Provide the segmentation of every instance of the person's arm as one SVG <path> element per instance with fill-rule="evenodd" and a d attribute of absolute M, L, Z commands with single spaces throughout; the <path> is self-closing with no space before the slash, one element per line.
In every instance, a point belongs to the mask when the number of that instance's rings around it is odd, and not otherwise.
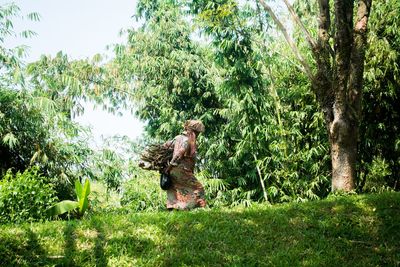
<path fill-rule="evenodd" d="M 174 146 L 175 139 L 171 139 L 173 140 L 170 140 L 164 143 L 163 146 L 165 148 L 169 148 Z"/>
<path fill-rule="evenodd" d="M 187 139 L 183 140 L 179 140 L 181 141 L 175 143 L 173 157 L 168 166 L 166 169 L 166 173 L 169 173 L 170 169 L 174 166 L 176 166 L 183 157 L 188 149 L 189 147 L 188 140 Z"/>

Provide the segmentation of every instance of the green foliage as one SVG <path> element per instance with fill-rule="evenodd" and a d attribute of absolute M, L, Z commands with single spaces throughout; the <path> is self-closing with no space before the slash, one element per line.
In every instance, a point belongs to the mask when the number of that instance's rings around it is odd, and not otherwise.
<path fill-rule="evenodd" d="M 112 192 L 110 191 L 120 192 L 123 181 L 125 181 L 136 171 L 139 152 L 138 144 L 129 139 L 127 136 L 119 136 L 117 135 L 103 140 L 102 146 L 98 149 L 97 153 L 92 156 L 91 161 L 91 167 L 94 171 L 94 179 L 101 182 L 106 186 L 107 192 L 106 191 L 107 196 Z"/>
<path fill-rule="evenodd" d="M 89 201 L 88 197 L 90 193 L 90 183 L 87 178 L 83 186 L 77 179 L 75 182 L 75 190 L 77 201 L 65 200 L 60 202 L 49 208 L 47 212 L 49 216 L 57 216 L 69 212 L 73 211 L 75 215 L 79 218 L 83 217 L 85 213 L 89 207 Z"/>
<path fill-rule="evenodd" d="M 101 55 L 96 55 L 90 60 L 70 60 L 66 54 L 59 52 L 55 57 L 43 56 L 36 62 L 31 63 L 27 66 L 26 71 L 30 78 L 31 85 L 34 89 L 34 96 L 47 98 L 53 101 L 58 110 L 71 119 L 76 116 L 82 114 L 84 111 L 82 104 L 85 101 L 92 101 L 110 113 L 119 114 L 118 109 L 122 107 L 129 108 L 129 102 L 127 101 L 129 94 L 126 93 L 127 84 L 120 84 L 112 64 L 104 64 Z"/>
<path fill-rule="evenodd" d="M 114 63 L 117 69 L 118 76 L 124 83 L 134 85 L 132 92 L 134 102 L 137 108 L 137 116 L 147 122 L 146 130 L 150 137 L 165 140 L 171 138 L 182 130 L 182 122 L 187 119 L 194 118 L 200 119 L 208 126 L 206 132 L 215 131 L 216 122 L 220 119 L 218 115 L 213 115 L 220 104 L 215 92 L 212 82 L 213 76 L 207 51 L 202 48 L 198 43 L 191 41 L 191 26 L 183 16 L 183 12 L 176 6 L 165 1 L 162 10 L 152 11 L 152 15 L 142 28 L 129 31 L 128 45 L 116 47 L 116 59 Z"/>
<path fill-rule="evenodd" d="M 14 174 L 9 170 L 0 181 L 0 223 L 18 223 L 30 221 L 42 220 L 46 218 L 46 211 L 57 199 L 53 185 L 49 183 L 49 179 L 40 174 L 38 168 L 34 167 L 26 170 L 22 173 L 18 172 Z"/>
<path fill-rule="evenodd" d="M 365 178 L 365 182 L 363 190 L 369 192 L 378 192 L 380 193 L 384 191 L 388 191 L 393 190 L 388 184 L 387 177 L 391 176 L 392 167 L 385 159 L 379 158 L 374 158 L 370 164 L 366 165 L 368 172 L 367 176 Z"/>
<path fill-rule="evenodd" d="M 344 197 L 298 204 L 294 203 L 270 206 L 257 204 L 245 209 L 241 207 L 207 210 L 195 210 L 187 212 L 164 212 L 120 214 L 109 212 L 100 213 L 78 221 L 57 221 L 19 225 L 0 226 L 0 256 L 3 266 L 247 266 L 396 266 L 400 260 L 400 238 L 398 208 L 400 204 L 400 193 L 387 193 Z"/>
<path fill-rule="evenodd" d="M 211 205 L 247 205 L 262 199 L 269 202 L 300 201 L 321 198 L 329 193 L 329 159 L 323 118 L 318 111 L 315 99 L 308 89 L 307 81 L 291 62 L 290 55 L 279 41 L 273 42 L 264 31 L 269 22 L 267 17 L 258 18 L 259 11 L 248 5 L 240 5 L 234 1 L 194 1 L 188 5 L 195 18 L 195 30 L 205 34 L 209 45 L 202 46 L 190 37 L 194 30 L 181 25 L 189 24 L 184 20 L 185 13 L 180 12 L 183 3 L 160 1 L 150 7 L 141 1 L 142 14 L 146 14 L 146 21 L 141 29 L 133 32 L 130 39 L 131 48 L 119 51 L 117 63 L 135 79 L 133 92 L 139 103 L 138 115 L 150 122 L 146 130 L 150 137 L 163 140 L 172 138 L 179 130 L 179 125 L 184 119 L 196 117 L 204 120 L 207 132 L 199 137 L 199 170 L 206 173 L 204 183 L 211 186 L 223 184 L 221 189 L 208 188 Z M 216 106 L 207 106 L 202 97 L 190 95 L 196 87 L 202 92 L 208 92 L 215 100 Z M 198 81 L 190 73 L 200 68 L 208 83 Z M 175 82 L 188 79 L 181 73 L 189 73 L 190 83 Z M 288 55 L 288 59 L 278 58 L 278 54 Z M 180 69 L 189 63 L 188 71 Z M 190 57 L 185 57 L 183 52 L 190 52 Z M 179 51 L 180 57 L 170 57 Z M 185 33 L 175 34 L 183 29 Z"/>
<path fill-rule="evenodd" d="M 114 190 L 119 190 L 123 179 L 124 166 L 125 160 L 116 152 L 114 150 L 105 148 L 101 150 L 101 155 L 95 162 L 101 175 L 96 177 L 97 179 L 104 182 L 107 188 L 107 191 Z"/>
<path fill-rule="evenodd" d="M 146 171 L 137 169 L 134 176 L 129 180 L 125 182 L 123 186 L 123 190 L 121 200 L 121 206 L 135 212 L 140 211 L 158 211 L 166 209 L 166 193 L 160 189 L 159 180 L 159 173 L 151 171 Z"/>
<path fill-rule="evenodd" d="M 34 63 L 29 66 L 27 72 L 26 67 L 21 58 L 25 52 L 24 47 L 9 49 L 3 47 L 5 38 L 15 34 L 13 27 L 12 18 L 19 16 L 19 8 L 13 4 L 0 6 L 0 57 L 2 65 L 2 71 L 0 75 L 0 155 L 1 159 L 0 166 L 0 174 L 4 175 L 8 169 L 21 172 L 33 165 L 40 167 L 41 173 L 50 178 L 60 198 L 65 199 L 71 196 L 73 185 L 70 181 L 84 175 L 91 176 L 90 170 L 87 166 L 87 159 L 91 152 L 87 144 L 87 132 L 71 120 L 70 112 L 75 108 L 70 103 L 77 99 L 77 91 L 72 82 L 64 85 L 69 88 L 70 92 L 62 91 L 59 80 L 65 80 L 55 75 L 50 79 L 50 75 L 62 73 L 66 69 L 77 71 L 71 66 L 66 64 L 66 60 L 62 54 L 57 55 L 56 60 L 51 61 L 44 57 L 47 64 Z M 39 21 L 40 16 L 34 12 L 27 15 L 29 20 Z M 30 31 L 25 31 L 21 34 L 27 38 L 34 33 Z M 81 71 L 82 76 L 88 72 Z"/>
<path fill-rule="evenodd" d="M 64 200 L 60 202 L 51 207 L 47 212 L 50 217 L 51 217 L 74 211 L 75 209 L 79 209 L 78 208 L 79 203 L 75 201 L 68 200 Z"/>
<path fill-rule="evenodd" d="M 113 191 L 110 192 L 104 184 L 105 183 L 91 180 L 91 191 L 89 201 L 90 199 L 90 208 L 87 213 L 94 214 L 104 212 L 116 212 L 117 210 L 124 214 L 125 210 L 121 208 L 120 200 L 121 198 L 121 193 Z"/>
<path fill-rule="evenodd" d="M 394 1 L 375 0 L 373 4 L 368 24 L 368 47 L 366 54 L 364 73 L 364 84 L 362 104 L 362 115 L 360 129 L 357 191 L 372 192 L 379 192 L 389 190 L 398 190 L 400 183 L 400 152 L 398 148 L 399 138 L 399 127 L 400 121 L 398 104 L 400 88 L 399 63 L 400 43 L 399 34 L 400 30 L 397 22 L 400 10 L 400 2 Z M 316 23 L 317 19 L 311 19 L 317 15 L 317 7 L 315 3 L 307 3 L 303 1 L 296 1 L 295 6 L 302 19 L 315 36 Z"/>
<path fill-rule="evenodd" d="M 369 47 L 366 53 L 364 94 L 363 99 L 363 121 L 360 130 L 360 175 L 359 188 L 368 191 L 380 191 L 390 189 L 400 190 L 400 149 L 398 145 L 400 141 L 400 111 L 399 107 L 400 95 L 400 68 L 399 64 L 400 54 L 400 27 L 398 20 L 400 13 L 400 3 L 394 0 L 388 1 L 379 0 L 374 1 L 369 26 L 369 34 L 368 39 Z"/>
<path fill-rule="evenodd" d="M 84 187 L 79 181 L 75 181 L 75 190 L 78 202 L 78 214 L 81 218 L 87 209 L 88 209 L 89 205 L 88 195 L 90 194 L 90 183 L 88 179 L 86 179 L 85 182 Z"/>
<path fill-rule="evenodd" d="M 0 154 L 3 159 L 0 164 L 2 174 L 8 169 L 12 167 L 22 171 L 29 166 L 33 154 L 36 149 L 35 145 L 40 147 L 43 143 L 43 139 L 47 138 L 48 134 L 45 128 L 43 128 L 43 114 L 36 108 L 29 108 L 26 104 L 29 98 L 26 94 L 3 88 L 0 88 L 0 139 Z"/>
<path fill-rule="evenodd" d="M 72 118 L 83 113 L 82 102 L 89 100 L 101 105 L 110 112 L 116 113 L 119 106 L 127 107 L 126 95 L 115 89 L 125 88 L 114 84 L 112 79 L 108 79 L 109 71 L 104 68 L 101 56 L 97 55 L 91 60 L 70 60 L 66 54 L 59 52 L 55 57 L 43 56 L 36 62 L 31 63 L 26 66 L 21 59 L 23 48 L 19 50 L 2 48 L 4 38 L 14 35 L 12 19 L 19 15 L 19 9 L 15 4 L 0 6 L 0 21 L 1 27 L 0 38 L 0 58 L 2 62 L 2 71 L 0 75 L 0 156 L 2 160 L 0 164 L 0 174 L 4 174 L 9 169 L 15 171 L 22 171 L 33 165 L 38 166 L 43 174 L 53 183 L 60 200 L 73 198 L 74 185 L 71 181 L 85 177 L 94 178 L 94 173 L 101 173 L 106 181 L 110 189 L 118 189 L 121 179 L 119 175 L 124 170 L 123 159 L 113 151 L 103 151 L 103 155 L 98 157 L 88 146 L 89 132 L 74 122 Z M 37 13 L 32 13 L 27 16 L 30 20 L 38 21 L 40 17 Z M 35 33 L 25 30 L 21 35 L 28 37 Z M 81 214 L 87 204 L 85 200 L 79 207 Z M 103 165 L 107 160 L 112 163 Z M 110 101 L 104 101 L 107 96 Z"/>
<path fill-rule="evenodd" d="M 16 171 L 22 171 L 32 165 L 36 165 L 40 167 L 42 172 L 45 176 L 50 177 L 60 198 L 65 199 L 71 196 L 73 186 L 69 181 L 81 176 L 86 175 L 91 176 L 91 171 L 88 167 L 88 157 L 93 153 L 87 144 L 88 133 L 81 127 L 76 124 L 52 107 L 53 101 L 46 98 L 40 98 L 32 96 L 31 92 L 23 91 L 18 91 L 0 88 L 0 136 L 1 140 L 0 145 L 0 154 L 3 159 L 0 164 L 0 172 L 4 174 L 7 169 L 12 168 Z"/>
<path fill-rule="evenodd" d="M 219 184 L 222 178 L 225 188 L 211 192 L 211 196 L 220 200 L 218 205 L 239 203 L 231 196 L 238 196 L 244 203 L 262 199 L 269 202 L 304 201 L 327 196 L 329 192 L 330 160 L 325 124 L 314 95 L 310 91 L 310 84 L 295 64 L 291 52 L 287 51 L 287 45 L 269 29 L 269 16 L 261 16 L 258 7 L 230 0 L 216 1 L 192 1 L 188 3 L 165 1 L 156 1 L 151 5 L 146 1 L 140 1 L 141 13 L 146 20 L 142 29 L 143 39 L 151 36 L 154 43 L 163 39 L 153 33 L 157 28 L 152 24 L 154 20 L 164 24 L 160 11 L 180 9 L 185 3 L 193 16 L 198 31 L 206 34 L 209 45 L 202 48 L 211 84 L 211 88 L 219 103 L 208 118 L 214 127 L 200 139 L 199 155 L 201 159 L 200 170 L 208 172 L 207 177 Z M 380 191 L 399 187 L 399 142 L 398 92 L 399 88 L 398 59 L 399 37 L 396 20 L 400 9 L 397 2 L 377 1 L 374 5 L 370 23 L 369 48 L 366 55 L 364 116 L 361 128 L 358 190 Z M 149 90 L 158 86 L 154 94 L 159 94 L 160 86 L 164 91 L 169 83 L 173 85 L 173 79 L 157 68 L 165 57 L 161 56 L 154 62 L 146 60 L 146 72 L 135 72 L 138 82 L 144 77 Z M 155 121 L 161 119 L 174 126 L 182 117 L 173 116 L 175 108 L 164 101 L 156 104 L 150 118 Z M 316 35 L 316 5 L 299 2 L 295 6 L 312 35 Z M 174 134 L 177 127 L 154 124 L 148 131 L 153 138 L 165 139 Z M 301 50 L 307 46 L 295 27 L 294 31 Z M 182 97 L 181 101 L 196 109 L 202 105 L 201 100 L 193 103 Z M 164 46 L 161 50 L 154 49 L 144 55 L 168 50 L 172 51 L 175 47 Z M 174 90 L 165 90 L 169 93 L 163 98 L 181 97 Z M 141 97 L 144 106 L 152 100 Z M 156 68 L 157 78 L 149 75 Z M 168 71 L 174 71 L 175 66 L 170 64 Z M 190 110 L 182 110 L 183 114 L 192 114 Z M 186 14 L 176 13 L 182 18 Z M 190 43 L 197 43 L 191 38 Z"/>
<path fill-rule="evenodd" d="M 228 182 L 224 179 L 214 178 L 210 178 L 210 173 L 206 170 L 204 170 L 199 173 L 197 173 L 197 177 L 203 185 L 205 189 L 207 206 L 211 208 L 231 207 L 240 206 L 248 207 L 255 203 L 254 198 L 255 193 L 256 195 L 256 190 L 247 190 L 247 191 L 240 187 L 234 188 L 230 188 Z"/>
<path fill-rule="evenodd" d="M 12 88 L 19 88 L 25 81 L 23 74 L 23 65 L 20 61 L 20 57 L 26 54 L 26 47 L 22 46 L 10 49 L 3 47 L 3 45 L 8 37 L 17 35 L 14 29 L 13 21 L 16 17 L 25 18 L 20 13 L 20 8 L 14 3 L 3 4 L 0 4 L 0 60 L 2 72 L 0 76 L 0 87 L 8 85 Z M 38 13 L 31 13 L 26 16 L 28 20 L 36 21 L 40 19 Z M 18 33 L 24 38 L 28 38 L 36 33 L 28 30 Z"/>
<path fill-rule="evenodd" d="M 152 173 L 144 174 L 135 168 L 135 153 L 139 153 L 140 147 L 120 137 L 108 141 L 98 153 L 91 150 L 87 145 L 88 132 L 74 123 L 72 118 L 84 112 L 81 103 L 91 100 L 113 114 L 121 107 L 130 108 L 135 105 L 136 115 L 147 123 L 145 142 L 164 141 L 172 138 L 182 131 L 182 123 L 187 119 L 201 119 L 206 126 L 206 131 L 198 140 L 198 176 L 206 187 L 208 203 L 212 207 L 250 205 L 257 201 L 278 202 L 316 200 L 329 194 L 330 161 L 327 136 L 323 118 L 307 79 L 293 62 L 293 57 L 286 44 L 270 27 L 270 18 L 257 6 L 240 1 L 228 0 L 209 1 L 139 0 L 136 16 L 143 22 L 141 27 L 129 30 L 126 44 L 115 46 L 115 59 L 105 63 L 99 54 L 90 60 L 71 60 L 62 51 L 54 57 L 42 56 L 38 61 L 25 66 L 19 58 L 25 53 L 23 48 L 7 49 L 2 47 L 5 38 L 13 34 L 12 18 L 18 15 L 18 6 L 0 6 L 0 59 L 2 66 L 0 77 L 0 158 L 0 172 L 4 174 L 6 170 L 23 171 L 33 165 L 39 166 L 42 173 L 52 180 L 60 200 L 71 199 L 73 191 L 73 181 L 85 177 L 98 180 L 107 186 L 107 198 L 111 191 L 123 191 L 122 204 L 132 210 L 159 210 L 164 208 L 163 193 L 159 190 L 158 179 Z M 363 122 L 360 129 L 359 171 L 358 190 L 372 191 L 397 190 L 400 185 L 400 153 L 398 96 L 400 88 L 398 58 L 400 43 L 397 19 L 400 8 L 398 1 L 376 0 L 374 4 L 370 23 L 369 48 L 366 55 L 364 107 Z M 294 6 L 313 35 L 316 35 L 315 4 L 298 1 Z M 301 50 L 307 47 L 294 26 L 293 34 Z M 27 16 L 32 20 L 38 20 L 39 16 L 33 13 Z M 22 35 L 28 37 L 35 33 L 26 30 Z M 133 172 L 138 176 L 131 178 Z"/>

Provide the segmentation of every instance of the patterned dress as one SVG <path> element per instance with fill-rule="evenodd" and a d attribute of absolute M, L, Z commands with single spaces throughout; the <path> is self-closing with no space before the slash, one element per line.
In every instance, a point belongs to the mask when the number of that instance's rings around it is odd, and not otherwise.
<path fill-rule="evenodd" d="M 171 165 L 170 174 L 172 180 L 172 184 L 171 188 L 167 190 L 167 208 L 170 209 L 182 209 L 180 210 L 190 209 L 198 207 L 205 207 L 206 203 L 204 196 L 205 192 L 201 183 L 196 179 L 194 175 L 195 159 L 196 155 L 190 156 L 190 150 L 188 141 L 188 137 L 184 134 L 183 134 L 176 137 L 175 139 L 164 144 L 166 146 L 174 146 L 173 158 L 170 164 Z"/>

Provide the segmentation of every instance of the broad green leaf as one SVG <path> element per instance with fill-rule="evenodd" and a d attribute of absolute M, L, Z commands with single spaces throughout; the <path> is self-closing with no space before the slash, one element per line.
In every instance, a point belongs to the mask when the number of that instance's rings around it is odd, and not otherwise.
<path fill-rule="evenodd" d="M 75 183 L 75 190 L 78 201 L 80 201 L 82 194 L 82 186 L 80 182 L 78 181 L 80 180 L 76 180 Z"/>
<path fill-rule="evenodd" d="M 78 208 L 78 202 L 69 200 L 65 200 L 56 204 L 50 208 L 49 208 L 47 212 L 49 216 L 55 216 L 60 215 L 64 213 L 69 212 L 77 208 Z"/>
<path fill-rule="evenodd" d="M 90 183 L 88 179 L 86 179 L 83 189 L 81 193 L 80 199 L 79 202 L 79 212 L 82 216 L 84 214 L 88 207 L 88 196 L 90 192 Z"/>

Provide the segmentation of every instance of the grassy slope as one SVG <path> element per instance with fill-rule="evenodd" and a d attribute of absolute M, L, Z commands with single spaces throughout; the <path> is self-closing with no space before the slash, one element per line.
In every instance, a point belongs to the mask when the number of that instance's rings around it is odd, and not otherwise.
<path fill-rule="evenodd" d="M 347 197 L 301 204 L 289 204 L 270 207 L 261 204 L 247 209 L 240 208 L 216 210 L 200 210 L 188 212 L 172 212 L 93 215 L 81 221 L 60 221 L 19 225 L 0 226 L 0 265 L 50 266 L 54 265 L 77 266 L 317 266 L 400 266 L 400 192 L 380 195 L 367 195 Z"/>

